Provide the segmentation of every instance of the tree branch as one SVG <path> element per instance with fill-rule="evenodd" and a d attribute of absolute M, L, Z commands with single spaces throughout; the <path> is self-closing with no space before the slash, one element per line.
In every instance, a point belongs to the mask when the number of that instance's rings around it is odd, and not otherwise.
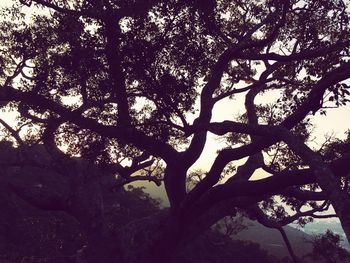
<path fill-rule="evenodd" d="M 284 62 L 289 63 L 293 61 L 309 60 L 314 58 L 321 57 L 329 53 L 339 51 L 349 46 L 350 41 L 342 41 L 344 42 L 339 42 L 331 46 L 323 48 L 297 52 L 289 55 L 281 55 L 276 53 L 270 52 L 272 53 L 259 54 L 250 52 L 240 52 L 236 54 L 236 58 L 239 59 L 257 60 L 268 61 L 268 60 L 273 61 Z"/>
<path fill-rule="evenodd" d="M 63 13 L 75 16 L 85 16 L 98 19 L 100 16 L 96 11 L 96 9 L 86 10 L 75 10 L 62 7 L 59 6 L 52 3 L 48 2 L 44 0 L 31 0 L 31 2 L 33 2 L 39 5 L 41 5 L 51 9 L 55 10 L 56 12 Z M 20 1 L 22 2 L 20 3 L 25 4 L 23 0 Z"/>
<path fill-rule="evenodd" d="M 178 155 L 177 151 L 167 144 L 150 137 L 131 127 L 125 127 L 105 126 L 90 118 L 84 117 L 78 112 L 68 109 L 63 106 L 40 95 L 29 92 L 23 92 L 7 86 L 0 89 L 0 100 L 7 101 L 19 101 L 27 103 L 29 105 L 35 105 L 58 114 L 67 121 L 75 124 L 83 128 L 91 130 L 109 138 L 114 138 L 118 140 L 122 140 L 135 145 L 149 152 L 153 155 L 163 158 L 166 162 L 171 163 L 175 159 L 172 157 Z"/>
<path fill-rule="evenodd" d="M 24 142 L 19 135 L 19 133 L 3 120 L 0 117 L 0 124 L 1 124 L 9 131 L 12 136 L 17 142 L 19 145 L 23 145 L 24 143 Z"/>

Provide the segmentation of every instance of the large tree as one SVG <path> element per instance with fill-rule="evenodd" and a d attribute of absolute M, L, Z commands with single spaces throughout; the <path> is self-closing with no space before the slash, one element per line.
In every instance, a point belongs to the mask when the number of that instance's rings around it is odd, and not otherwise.
<path fill-rule="evenodd" d="M 326 107 L 342 107 L 348 102 L 349 88 L 345 81 L 350 77 L 349 47 L 350 42 L 349 2 L 340 0 L 267 0 L 263 1 L 215 0 L 166 1 L 154 0 L 23 0 L 4 10 L 1 25 L 0 74 L 1 82 L 0 95 L 1 107 L 19 113 L 16 125 L 0 121 L 6 131 L 23 148 L 42 142 L 51 157 L 39 162 L 32 155 L 28 163 L 26 158 L 6 156 L 7 161 L 1 162 L 3 183 L 30 204 L 44 210 L 60 210 L 76 218 L 87 236 L 83 253 L 77 253 L 77 262 L 165 262 L 184 244 L 224 217 L 240 211 L 268 226 L 280 229 L 282 225 L 297 220 L 303 223 L 310 217 L 324 217 L 318 213 L 332 206 L 350 240 L 350 199 L 348 185 L 349 140 L 332 139 L 320 149 L 312 148 L 309 143 L 312 127 L 312 115 L 324 113 Z M 149 180 L 159 184 L 163 181 L 171 208 L 148 218 L 131 222 L 112 234 L 104 215 L 101 187 L 107 185 L 116 187 L 137 180 Z M 192 176 L 190 169 L 203 153 L 210 132 L 226 142 L 227 147 L 219 150 L 209 170 Z M 220 122 L 212 121 L 214 106 L 226 100 L 227 107 L 237 107 L 241 114 Z M 83 156 L 80 161 L 61 166 L 67 155 Z M 270 177 L 252 181 L 251 176 L 258 170 L 263 170 Z M 256 99 L 272 95 L 281 97 L 270 103 L 258 103 Z M 25 176 L 16 169 L 19 164 L 25 167 L 34 165 Z M 244 98 L 244 105 L 239 107 L 236 98 Z M 188 187 L 188 177 L 200 179 L 193 182 Z M 234 161 L 242 159 L 244 163 L 236 167 Z M 106 174 L 96 172 L 97 167 L 102 167 Z M 34 13 L 30 18 L 24 12 Z"/>

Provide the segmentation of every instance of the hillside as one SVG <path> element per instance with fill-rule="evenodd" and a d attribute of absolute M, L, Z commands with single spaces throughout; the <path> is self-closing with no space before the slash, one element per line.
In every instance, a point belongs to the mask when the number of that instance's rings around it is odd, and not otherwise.
<path fill-rule="evenodd" d="M 233 239 L 238 240 L 247 240 L 255 242 L 259 244 L 262 248 L 266 250 L 271 254 L 279 258 L 290 257 L 279 230 L 267 228 L 254 221 L 246 219 L 244 223 L 247 227 L 247 228 L 232 236 Z M 290 226 L 283 227 L 284 228 L 290 241 L 297 256 L 301 257 L 310 252 L 311 252 L 312 248 L 311 244 L 306 241 L 310 241 L 312 237 L 310 235 Z"/>
<path fill-rule="evenodd" d="M 310 235 L 324 234 L 325 233 L 327 229 L 331 230 L 332 232 L 341 236 L 342 240 L 342 246 L 346 249 L 350 251 L 350 246 L 347 240 L 344 232 L 338 219 L 332 219 L 330 220 L 318 220 L 308 224 L 303 228 L 301 230 L 306 233 Z"/>
<path fill-rule="evenodd" d="M 308 241 L 312 239 L 314 235 L 324 234 L 327 229 L 329 229 L 335 233 L 340 235 L 344 239 L 342 243 L 343 247 L 350 250 L 349 242 L 347 242 L 343 231 L 338 220 L 317 220 L 311 223 L 309 223 L 303 228 L 301 228 L 297 225 L 293 224 L 284 227 L 284 228 L 296 254 L 300 257 L 304 256 L 306 254 L 311 252 L 312 246 Z M 246 225 L 247 223 L 248 229 L 243 230 L 233 237 L 233 239 L 251 241 L 258 243 L 261 247 L 269 252 L 269 254 L 273 255 L 279 258 L 289 257 L 289 254 L 279 231 L 267 228 L 251 220 L 247 220 Z M 137 182 L 133 184 L 134 186 L 145 187 L 145 192 L 149 193 L 152 197 L 160 200 L 163 207 L 169 207 L 169 202 L 166 196 L 165 190 L 163 184 L 160 188 L 151 182 Z"/>

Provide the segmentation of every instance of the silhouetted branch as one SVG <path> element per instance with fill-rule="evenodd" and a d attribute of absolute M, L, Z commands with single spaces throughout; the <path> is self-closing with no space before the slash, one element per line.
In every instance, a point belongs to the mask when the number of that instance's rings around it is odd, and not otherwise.
<path fill-rule="evenodd" d="M 0 117 L 0 124 L 1 124 L 9 131 L 12 136 L 17 142 L 19 145 L 23 145 L 24 143 L 24 142 L 19 135 L 19 133 L 3 120 Z"/>

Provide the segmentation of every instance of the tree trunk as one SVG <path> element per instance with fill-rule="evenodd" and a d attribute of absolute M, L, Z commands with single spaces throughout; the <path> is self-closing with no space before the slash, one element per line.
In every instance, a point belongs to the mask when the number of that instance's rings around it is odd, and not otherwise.
<path fill-rule="evenodd" d="M 117 246 L 116 240 L 113 239 L 104 235 L 100 235 L 102 236 L 97 236 L 89 241 L 84 247 L 77 252 L 76 259 L 76 263 L 95 263 L 99 262 L 108 263 L 120 263 L 122 262 L 120 258 L 120 252 Z"/>
<path fill-rule="evenodd" d="M 295 254 L 291 244 L 289 241 L 288 237 L 285 232 L 283 228 L 284 227 L 280 227 L 276 229 L 281 233 L 281 234 L 286 246 L 291 257 L 294 263 L 299 263 L 297 256 Z"/>
<path fill-rule="evenodd" d="M 162 211 L 156 215 L 151 216 L 134 221 L 122 228 L 118 234 L 121 251 L 122 263 L 143 263 L 166 262 L 171 262 L 171 260 L 176 254 L 183 237 L 183 230 L 178 223 L 171 218 L 167 211 Z"/>

